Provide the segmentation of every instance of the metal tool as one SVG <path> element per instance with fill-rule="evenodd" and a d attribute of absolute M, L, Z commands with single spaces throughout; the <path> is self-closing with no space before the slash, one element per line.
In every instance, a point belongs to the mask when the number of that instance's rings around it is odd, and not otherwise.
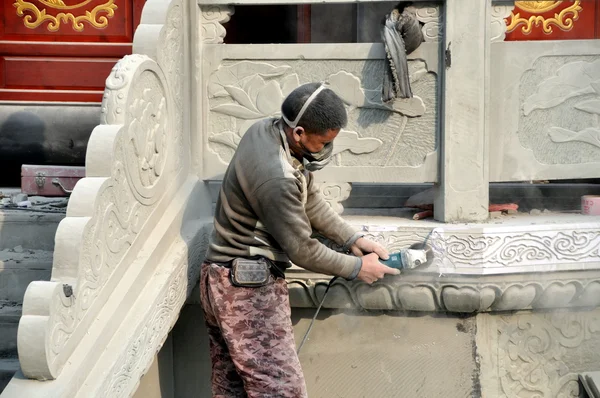
<path fill-rule="evenodd" d="M 389 260 L 379 260 L 384 264 L 390 267 L 402 270 L 413 269 L 421 266 L 430 264 L 433 258 L 433 253 L 431 249 L 427 244 L 428 236 L 424 242 L 411 245 L 408 249 L 404 249 L 398 252 L 389 254 Z M 315 320 L 322 306 L 331 287 L 337 278 L 338 277 L 334 277 L 329 282 L 322 298 L 305 334 L 297 350 L 298 355 L 304 344 L 307 340 Z"/>
<path fill-rule="evenodd" d="M 389 267 L 402 270 L 413 269 L 428 264 L 432 258 L 432 253 L 430 248 L 424 244 L 419 243 L 411 245 L 408 249 L 404 249 L 398 252 L 391 253 L 388 260 L 379 260 L 381 262 Z"/>

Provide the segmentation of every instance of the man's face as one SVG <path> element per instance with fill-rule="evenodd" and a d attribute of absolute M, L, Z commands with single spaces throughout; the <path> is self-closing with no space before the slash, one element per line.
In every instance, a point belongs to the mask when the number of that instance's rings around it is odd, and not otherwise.
<path fill-rule="evenodd" d="M 316 153 L 322 150 L 325 145 L 331 142 L 336 138 L 340 131 L 340 129 L 332 129 L 327 131 L 326 134 L 316 134 L 308 133 L 300 127 L 294 130 L 293 134 L 295 146 L 290 148 L 294 154 L 301 156 L 306 151 L 312 153 Z"/>

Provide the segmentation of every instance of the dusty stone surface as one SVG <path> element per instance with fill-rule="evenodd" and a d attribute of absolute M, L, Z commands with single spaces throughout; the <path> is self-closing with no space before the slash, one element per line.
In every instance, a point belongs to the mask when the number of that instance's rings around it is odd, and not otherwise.
<path fill-rule="evenodd" d="M 355 398 L 368 397 L 457 397 L 478 396 L 477 365 L 474 356 L 474 341 L 476 330 L 474 318 L 461 319 L 457 317 L 410 316 L 400 313 L 340 313 L 327 310 L 321 312 L 300 355 L 310 397 L 320 398 L 339 397 Z M 301 341 L 314 311 L 293 310 L 294 329 L 297 342 Z"/>
<path fill-rule="evenodd" d="M 584 393 L 578 381 L 578 374 L 600 369 L 600 309 L 585 311 L 524 312 L 515 314 L 478 314 L 477 319 L 477 346 L 481 361 L 481 383 L 483 396 L 503 398 L 507 397 L 580 397 Z"/>
<path fill-rule="evenodd" d="M 65 216 L 64 209 L 60 210 L 53 210 L 45 208 L 36 208 L 23 210 L 5 209 L 0 208 L 0 250 L 12 249 L 21 245 L 23 249 L 42 250 L 50 251 L 54 249 L 56 231 L 60 222 Z"/>
<path fill-rule="evenodd" d="M 11 249 L 0 250 L 0 300 L 6 300 L 21 303 L 25 292 L 30 282 L 40 280 L 50 280 L 53 254 L 51 251 L 39 250 L 23 249 L 21 245 Z"/>

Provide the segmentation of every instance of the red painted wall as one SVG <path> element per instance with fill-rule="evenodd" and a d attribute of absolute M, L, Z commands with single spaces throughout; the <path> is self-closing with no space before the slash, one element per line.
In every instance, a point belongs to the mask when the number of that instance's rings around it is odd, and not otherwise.
<path fill-rule="evenodd" d="M 101 102 L 105 80 L 115 63 L 123 56 L 131 53 L 134 30 L 139 23 L 144 0 L 0 0 L 0 100 L 27 101 Z"/>
<path fill-rule="evenodd" d="M 508 30 L 506 40 L 568 40 L 600 38 L 600 0 L 566 0 L 564 1 L 517 1 L 510 17 L 506 19 Z"/>

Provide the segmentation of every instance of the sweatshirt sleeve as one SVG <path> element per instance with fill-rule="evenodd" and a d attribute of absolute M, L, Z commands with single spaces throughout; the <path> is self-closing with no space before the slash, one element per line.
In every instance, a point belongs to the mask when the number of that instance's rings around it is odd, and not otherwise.
<path fill-rule="evenodd" d="M 283 177 L 269 180 L 256 189 L 252 195 L 248 198 L 259 219 L 265 226 L 270 234 L 287 254 L 291 261 L 296 265 L 311 271 L 351 279 L 355 278 L 362 264 L 362 259 L 333 251 L 312 237 L 312 228 L 301 199 L 302 195 L 297 180 Z"/>
<path fill-rule="evenodd" d="M 318 187 L 313 181 L 313 177 L 311 173 L 308 180 L 306 212 L 312 228 L 327 238 L 333 241 L 337 244 L 347 249 L 363 234 L 359 233 L 331 208 L 331 206 L 327 203 Z"/>

